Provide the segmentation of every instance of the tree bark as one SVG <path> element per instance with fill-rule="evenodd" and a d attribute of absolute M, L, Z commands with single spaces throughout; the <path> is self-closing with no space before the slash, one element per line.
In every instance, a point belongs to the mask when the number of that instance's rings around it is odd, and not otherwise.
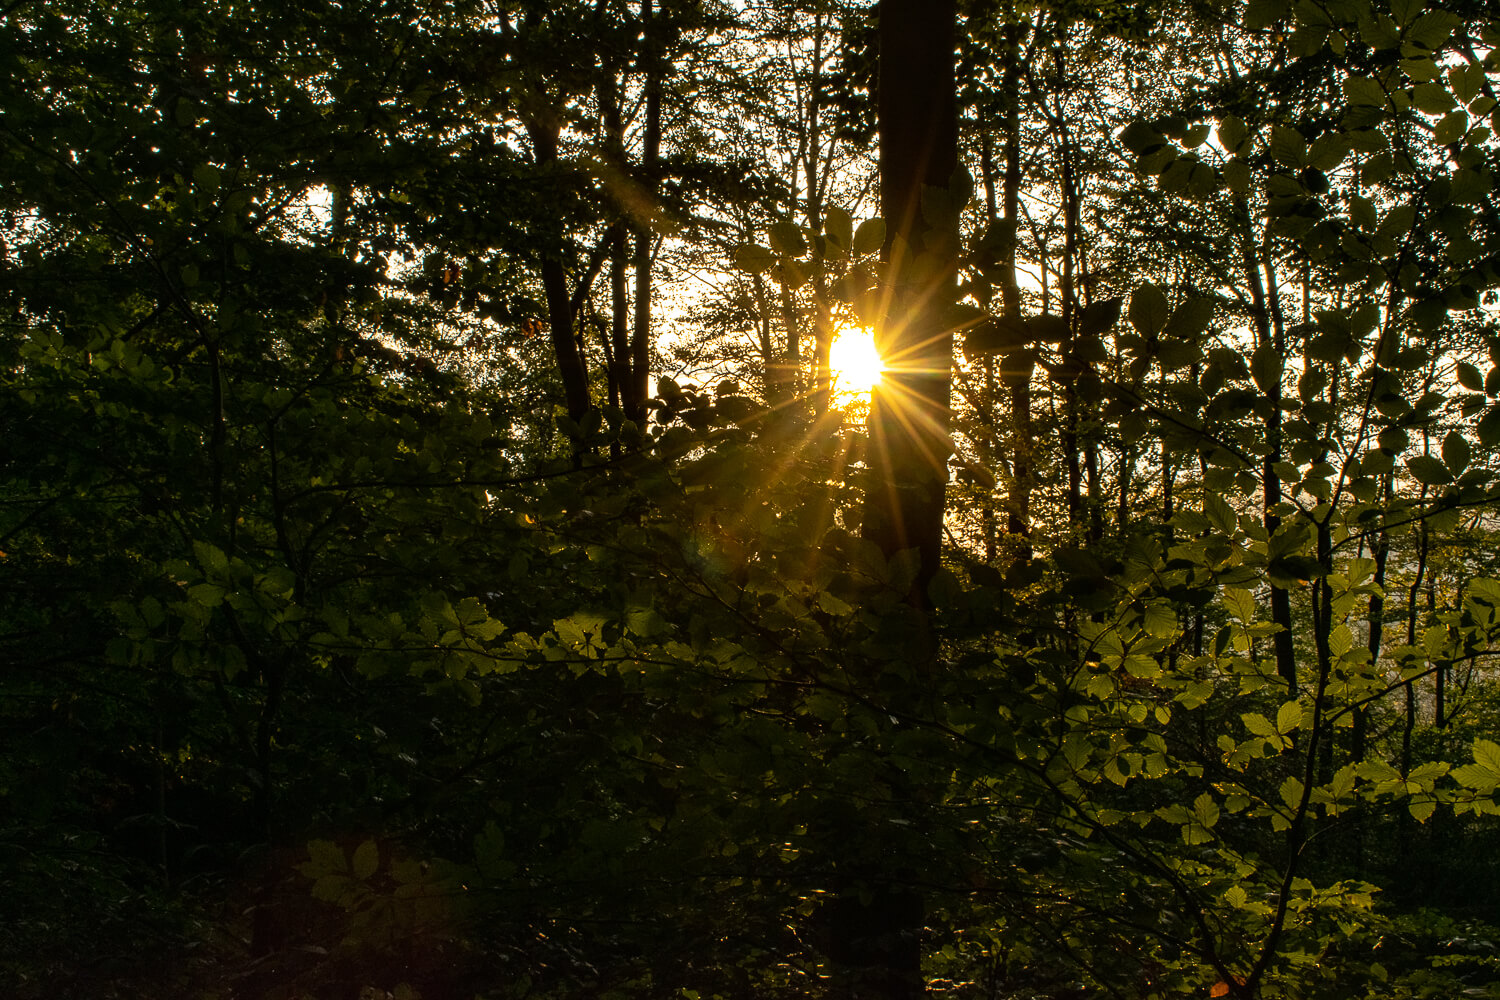
<path fill-rule="evenodd" d="M 957 240 L 948 228 L 931 224 L 923 213 L 923 187 L 947 189 L 958 165 L 955 66 L 955 0 L 882 0 L 879 9 L 880 74 L 877 94 L 880 135 L 881 205 L 887 225 L 886 270 L 893 305 L 876 337 L 889 371 L 873 393 L 869 420 L 871 485 L 866 498 L 864 531 L 888 556 L 913 547 L 920 553 L 920 568 L 911 596 L 916 603 L 924 603 L 926 585 L 938 568 L 950 445 L 948 433 L 952 335 L 942 315 L 956 285 Z"/>
<path fill-rule="evenodd" d="M 649 363 L 651 336 L 652 249 L 656 237 L 647 219 L 641 219 L 637 225 L 634 261 L 635 280 L 634 317 L 630 355 L 630 389 L 626 397 L 640 402 L 641 416 L 631 418 L 639 421 L 644 419 L 644 401 L 649 398 Z M 641 0 L 641 23 L 645 37 L 642 44 L 642 58 L 645 65 L 645 130 L 641 160 L 641 182 L 647 197 L 654 200 L 656 193 L 656 172 L 660 155 L 661 130 L 662 74 L 660 47 L 652 37 L 653 0 Z"/>
<path fill-rule="evenodd" d="M 1278 357 L 1286 358 L 1285 341 L 1275 271 L 1268 256 L 1262 261 L 1259 255 L 1270 250 L 1256 246 L 1255 233 L 1248 205 L 1243 197 L 1234 198 L 1234 209 L 1239 232 L 1242 267 L 1252 295 L 1252 321 L 1254 325 L 1256 346 L 1272 341 Z M 1281 478 L 1274 468 L 1281 460 L 1281 390 L 1279 384 L 1267 393 L 1269 413 L 1266 424 L 1268 451 L 1262 462 L 1263 500 L 1263 521 L 1268 535 L 1274 535 L 1283 523 L 1276 510 L 1283 498 Z M 1291 694 L 1298 691 L 1298 676 L 1288 590 L 1273 586 L 1270 596 L 1272 622 L 1282 627 L 1273 637 L 1278 674 L 1286 683 Z"/>
<path fill-rule="evenodd" d="M 1003 59 L 1003 89 L 1006 105 L 1003 199 L 1003 215 L 1007 226 L 1002 261 L 1002 299 L 1004 316 L 1014 322 L 1021 318 L 1021 301 L 1016 265 L 1016 251 L 1019 229 L 1021 166 L 1020 133 L 1020 43 L 1024 27 L 1016 22 L 1014 6 L 1007 3 L 1006 44 Z M 1027 379 L 1014 383 L 1010 390 L 1013 443 L 1012 452 L 1012 491 L 1009 503 L 1008 532 L 1023 540 L 1019 556 L 1024 559 L 1030 556 L 1032 470 L 1031 385 Z"/>
<path fill-rule="evenodd" d="M 921 562 L 907 600 L 925 608 L 927 585 L 939 567 L 947 473 L 952 334 L 943 314 L 956 289 L 957 221 L 923 208 L 924 189 L 948 189 L 958 166 L 955 62 L 956 0 L 881 0 L 879 8 L 879 76 L 877 100 L 880 136 L 881 205 L 886 224 L 885 277 L 892 307 L 875 333 L 889 372 L 872 393 L 869 454 L 870 482 L 865 504 L 864 535 L 878 544 L 887 557 L 914 547 Z M 925 903 L 909 877 L 917 859 L 872 861 L 855 858 L 858 879 L 873 887 L 867 898 L 842 890 L 825 912 L 831 932 L 830 956 L 841 965 L 835 993 L 850 1000 L 916 1000 L 926 992 L 920 962 Z M 885 831 L 868 829 L 867 842 L 879 843 Z M 896 809 L 911 790 L 896 790 Z"/>
<path fill-rule="evenodd" d="M 580 420 L 590 407 L 587 370 L 574 333 L 574 313 L 560 247 L 549 248 L 541 264 L 541 276 L 548 312 L 550 337 L 563 386 L 568 415 L 575 421 Z M 554 167 L 559 159 L 560 125 L 532 120 L 527 127 L 536 165 L 543 169 Z"/>

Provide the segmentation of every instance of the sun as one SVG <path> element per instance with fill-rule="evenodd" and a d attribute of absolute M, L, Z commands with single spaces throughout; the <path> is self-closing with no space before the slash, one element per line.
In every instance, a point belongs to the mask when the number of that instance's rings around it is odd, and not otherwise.
<path fill-rule="evenodd" d="M 875 385 L 880 382 L 885 370 L 884 362 L 876 350 L 873 333 L 867 328 L 848 326 L 839 329 L 830 347 L 830 365 L 835 391 L 839 396 L 852 397 L 867 396 Z"/>

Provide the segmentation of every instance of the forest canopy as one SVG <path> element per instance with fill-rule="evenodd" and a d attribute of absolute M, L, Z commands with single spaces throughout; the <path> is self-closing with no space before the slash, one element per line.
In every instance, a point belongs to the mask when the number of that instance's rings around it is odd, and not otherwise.
<path fill-rule="evenodd" d="M 1480 0 L 1061 0 L 383 0 L 12 0 L 0 17 L 0 927 L 0 975 L 18 999 L 150 997 L 178 1000 L 673 998 L 1388 998 L 1500 996 L 1500 682 L 1500 220 L 1496 196 L 1500 19 Z"/>

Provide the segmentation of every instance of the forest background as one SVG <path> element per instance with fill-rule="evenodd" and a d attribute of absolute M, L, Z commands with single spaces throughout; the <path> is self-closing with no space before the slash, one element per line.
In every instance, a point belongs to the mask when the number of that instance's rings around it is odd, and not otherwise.
<path fill-rule="evenodd" d="M 1485 2 L 1398 0 L 823 2 L 12 0 L 0 21 L 0 747 L 0 971 L 16 997 L 576 997 L 1450 997 L 1500 994 L 1497 690 L 1500 228 L 1494 194 L 1498 26 Z M 870 405 L 833 391 L 828 349 L 849 324 L 873 326 L 891 369 Z"/>

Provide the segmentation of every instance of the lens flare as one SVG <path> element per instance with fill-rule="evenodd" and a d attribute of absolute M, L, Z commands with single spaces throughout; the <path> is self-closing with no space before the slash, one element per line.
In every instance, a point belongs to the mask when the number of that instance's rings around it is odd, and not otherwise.
<path fill-rule="evenodd" d="M 867 397 L 871 390 L 882 378 L 886 366 L 876 350 L 872 330 L 860 327 L 844 327 L 837 334 L 830 347 L 830 367 L 836 393 L 842 397 Z"/>

